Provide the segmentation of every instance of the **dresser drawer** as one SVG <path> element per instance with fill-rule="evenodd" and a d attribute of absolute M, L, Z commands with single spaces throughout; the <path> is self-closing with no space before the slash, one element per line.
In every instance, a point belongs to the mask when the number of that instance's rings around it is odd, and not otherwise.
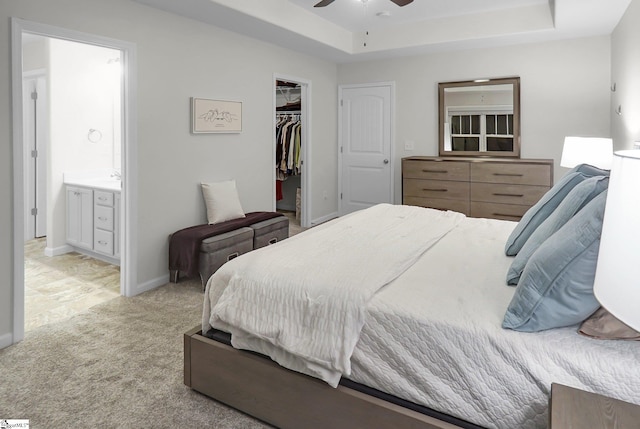
<path fill-rule="evenodd" d="M 109 231 L 113 231 L 114 227 L 114 209 L 111 207 L 96 205 L 94 208 L 94 227 L 100 229 Z"/>
<path fill-rule="evenodd" d="M 473 217 L 499 219 L 515 221 L 519 221 L 529 208 L 529 206 L 509 204 L 505 204 L 482 202 L 474 202 L 476 201 L 470 203 L 470 211 L 469 216 Z"/>
<path fill-rule="evenodd" d="M 513 204 L 529 206 L 533 205 L 548 191 L 548 187 L 542 186 L 512 185 L 505 184 L 485 183 L 471 183 L 471 201 L 486 202 L 491 202 L 507 204 Z"/>
<path fill-rule="evenodd" d="M 547 164 L 500 163 L 493 162 L 489 163 L 480 162 L 471 164 L 471 182 L 501 183 L 546 186 L 549 188 L 552 184 L 550 183 L 551 173 L 551 166 Z"/>
<path fill-rule="evenodd" d="M 113 232 L 106 231 L 95 229 L 94 232 L 94 251 L 109 255 L 113 255 L 114 245 L 113 236 Z"/>
<path fill-rule="evenodd" d="M 469 201 L 467 200 L 444 199 L 416 197 L 405 197 L 403 203 L 407 205 L 417 206 L 431 208 L 442 210 L 450 210 L 462 213 L 468 216 L 469 212 Z"/>
<path fill-rule="evenodd" d="M 96 190 L 94 192 L 94 203 L 97 204 L 107 206 L 111 206 L 111 208 L 114 204 L 114 196 L 113 192 L 109 192 Z"/>
<path fill-rule="evenodd" d="M 469 182 L 463 182 L 444 180 L 431 180 L 409 179 L 403 179 L 403 195 L 408 196 L 429 198 L 452 199 L 458 199 L 467 200 L 469 197 Z"/>
<path fill-rule="evenodd" d="M 403 178 L 432 179 L 438 180 L 461 181 L 469 181 L 469 163 L 465 162 L 447 161 L 432 161 L 404 159 L 403 162 Z"/>

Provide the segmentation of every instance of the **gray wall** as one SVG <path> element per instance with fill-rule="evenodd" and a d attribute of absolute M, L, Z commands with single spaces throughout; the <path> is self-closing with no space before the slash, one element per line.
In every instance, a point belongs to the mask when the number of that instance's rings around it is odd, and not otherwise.
<path fill-rule="evenodd" d="M 396 203 L 401 201 L 401 174 L 400 159 L 405 156 L 438 154 L 438 125 L 437 86 L 439 82 L 466 80 L 482 78 L 519 76 L 521 80 L 521 158 L 551 158 L 555 160 L 555 179 L 559 177 L 567 170 L 559 166 L 564 137 L 570 135 L 609 137 L 610 133 L 610 89 L 610 37 L 599 37 L 467 51 L 459 51 L 383 61 L 366 62 L 342 65 L 338 70 L 338 83 L 343 84 L 394 80 L 396 84 L 395 187 Z M 404 149 L 406 140 L 415 142 L 415 149 L 409 152 Z"/>
<path fill-rule="evenodd" d="M 612 34 L 612 82 L 616 83 L 616 91 L 612 93 L 611 104 L 611 116 L 612 136 L 615 150 L 626 149 L 632 149 L 634 141 L 640 141 L 640 25 L 640 0 L 633 0 L 629 6 L 624 16 Z M 621 115 L 614 113 L 619 105 L 623 111 Z"/>

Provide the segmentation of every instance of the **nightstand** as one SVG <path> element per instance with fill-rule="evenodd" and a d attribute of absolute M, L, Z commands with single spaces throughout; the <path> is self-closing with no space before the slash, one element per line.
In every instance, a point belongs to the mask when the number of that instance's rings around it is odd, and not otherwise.
<path fill-rule="evenodd" d="M 640 406 L 619 400 L 558 384 L 552 384 L 550 404 L 550 429 L 640 429 Z"/>

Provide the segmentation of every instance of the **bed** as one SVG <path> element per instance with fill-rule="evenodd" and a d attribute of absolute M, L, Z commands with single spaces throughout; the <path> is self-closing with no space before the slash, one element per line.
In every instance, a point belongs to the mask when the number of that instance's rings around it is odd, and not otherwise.
<path fill-rule="evenodd" d="M 505 255 L 505 243 L 516 226 L 516 222 L 470 218 L 460 214 L 407 206 L 379 205 L 317 227 L 272 246 L 249 253 L 226 264 L 207 282 L 202 326 L 185 334 L 185 383 L 194 389 L 279 427 L 374 427 L 539 429 L 547 427 L 551 383 L 560 383 L 640 404 L 638 342 L 598 341 L 578 334 L 575 326 L 530 333 L 517 332 L 500 326 L 516 289 L 505 284 L 505 274 L 514 259 Z M 338 296 L 322 307 L 323 296 L 303 273 L 310 272 Z M 285 285 L 281 292 L 248 292 L 281 283 Z M 348 284 L 365 282 L 364 291 L 352 292 Z M 306 353 L 319 343 L 320 350 Z M 302 306 L 298 313 L 290 307 Z M 335 327 L 325 319 L 336 320 Z"/>

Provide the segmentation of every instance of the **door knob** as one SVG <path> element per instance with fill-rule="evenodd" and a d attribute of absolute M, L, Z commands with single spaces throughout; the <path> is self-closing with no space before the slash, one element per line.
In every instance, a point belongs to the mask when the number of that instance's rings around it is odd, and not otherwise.
<path fill-rule="evenodd" d="M 384 159 L 383 163 L 384 161 L 384 164 L 388 164 L 389 162 L 389 160 L 388 159 Z"/>

